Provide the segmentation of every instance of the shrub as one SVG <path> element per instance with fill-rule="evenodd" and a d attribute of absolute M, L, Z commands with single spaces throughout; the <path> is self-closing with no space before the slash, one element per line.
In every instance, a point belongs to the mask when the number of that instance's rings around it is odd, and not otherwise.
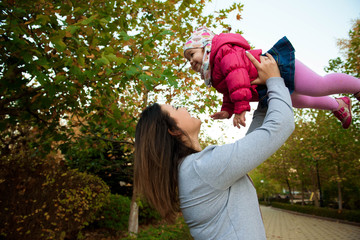
<path fill-rule="evenodd" d="M 40 143 L 36 143 L 32 136 L 27 134 L 16 137 L 16 140 L 9 138 L 3 140 L 0 146 L 1 155 L 0 158 L 0 220 L 0 236 L 4 236 L 7 240 L 16 239 L 64 239 L 67 237 L 74 238 L 85 225 L 94 220 L 96 211 L 102 206 L 109 193 L 108 187 L 102 180 L 95 176 L 68 169 L 56 154 L 49 154 L 42 158 L 39 152 L 41 149 Z"/>
<path fill-rule="evenodd" d="M 176 223 L 172 225 L 164 224 L 159 225 L 155 226 L 151 226 L 145 229 L 141 230 L 138 234 L 136 238 L 138 240 L 147 240 L 151 239 L 166 240 L 191 240 L 193 239 L 190 233 L 189 229 L 182 216 L 178 216 Z M 134 239 L 134 237 L 133 237 L 128 236 L 121 239 L 126 240 Z"/>
<path fill-rule="evenodd" d="M 161 217 L 159 213 L 146 202 L 148 201 L 142 200 L 137 201 L 137 202 L 139 206 L 139 224 L 145 225 L 161 219 Z"/>
<path fill-rule="evenodd" d="M 131 200 L 127 197 L 115 194 L 111 194 L 104 205 L 98 213 L 97 219 L 95 223 L 99 228 L 105 228 L 109 230 L 118 231 L 127 231 L 128 226 L 128 222 L 130 211 L 130 206 Z"/>

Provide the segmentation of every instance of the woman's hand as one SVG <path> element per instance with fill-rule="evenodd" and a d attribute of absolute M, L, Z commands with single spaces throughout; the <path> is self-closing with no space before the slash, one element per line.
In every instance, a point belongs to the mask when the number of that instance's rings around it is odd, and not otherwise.
<path fill-rule="evenodd" d="M 251 84 L 261 85 L 262 84 L 266 84 L 266 80 L 272 77 L 281 77 L 279 69 L 275 60 L 269 53 L 266 53 L 266 56 L 260 56 L 260 58 L 261 62 L 258 62 L 253 55 L 248 52 L 246 52 L 246 54 L 249 59 L 254 65 L 256 68 L 258 72 L 258 78 L 251 82 Z"/>

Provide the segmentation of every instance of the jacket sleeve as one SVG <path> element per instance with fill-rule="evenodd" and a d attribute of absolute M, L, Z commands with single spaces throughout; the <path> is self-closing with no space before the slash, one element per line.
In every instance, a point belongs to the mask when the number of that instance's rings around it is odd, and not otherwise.
<path fill-rule="evenodd" d="M 238 114 L 244 111 L 250 111 L 250 106 L 249 101 L 251 100 L 252 96 L 250 80 L 245 60 L 244 61 L 245 54 L 245 50 L 240 47 L 236 46 L 225 45 L 222 58 L 220 64 L 223 75 L 227 84 L 229 95 L 231 100 L 234 104 L 234 113 Z"/>
<path fill-rule="evenodd" d="M 234 103 L 232 102 L 229 94 L 225 93 L 224 95 L 223 93 L 223 102 L 222 106 L 221 111 L 225 111 L 229 113 L 229 117 L 227 118 L 231 118 L 232 114 L 233 116 L 234 110 Z"/>

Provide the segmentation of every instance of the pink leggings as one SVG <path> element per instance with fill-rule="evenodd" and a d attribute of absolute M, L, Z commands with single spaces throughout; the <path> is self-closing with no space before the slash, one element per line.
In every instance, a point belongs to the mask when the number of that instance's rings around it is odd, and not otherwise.
<path fill-rule="evenodd" d="M 321 76 L 314 72 L 298 60 L 296 58 L 295 63 L 295 90 L 291 95 L 292 103 L 295 108 L 310 108 L 335 111 L 338 107 L 338 103 L 333 97 L 329 97 L 328 95 L 345 93 L 352 94 L 356 93 L 360 91 L 360 79 L 341 73 L 333 73 Z"/>

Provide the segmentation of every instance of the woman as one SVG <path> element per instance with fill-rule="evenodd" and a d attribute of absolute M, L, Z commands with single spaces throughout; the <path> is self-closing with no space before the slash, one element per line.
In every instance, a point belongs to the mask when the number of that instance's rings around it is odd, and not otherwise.
<path fill-rule="evenodd" d="M 221 146 L 209 146 L 202 150 L 199 143 L 198 136 L 201 124 L 200 120 L 191 117 L 185 108 L 176 109 L 171 106 L 154 104 L 144 110 L 136 128 L 135 155 L 135 187 L 165 219 L 171 221 L 175 219 L 179 204 L 187 224 L 194 239 L 224 239 L 228 240 L 237 239 L 266 239 L 264 227 L 262 220 L 255 188 L 247 173 L 255 168 L 269 157 L 282 145 L 291 134 L 294 129 L 294 120 L 289 92 L 280 76 L 279 70 L 273 57 L 269 54 L 265 57 L 261 57 L 261 64 L 250 54 L 246 54 L 255 65 L 259 72 L 259 81 L 253 84 L 266 84 L 268 89 L 268 109 L 259 108 L 255 111 L 252 123 L 246 136 L 232 143 Z"/>

